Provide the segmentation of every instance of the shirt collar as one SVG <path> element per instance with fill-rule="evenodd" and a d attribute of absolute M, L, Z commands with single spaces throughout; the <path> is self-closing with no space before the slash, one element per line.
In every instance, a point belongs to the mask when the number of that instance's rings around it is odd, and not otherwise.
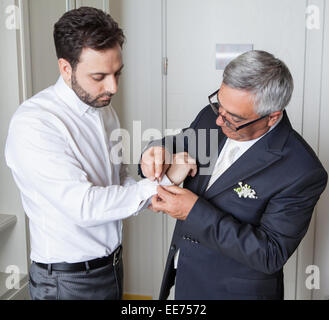
<path fill-rule="evenodd" d="M 65 83 L 64 79 L 60 76 L 54 87 L 56 93 L 68 106 L 73 108 L 80 116 L 83 116 L 86 111 L 91 107 L 86 104 L 82 101 L 80 99 L 72 89 Z"/>

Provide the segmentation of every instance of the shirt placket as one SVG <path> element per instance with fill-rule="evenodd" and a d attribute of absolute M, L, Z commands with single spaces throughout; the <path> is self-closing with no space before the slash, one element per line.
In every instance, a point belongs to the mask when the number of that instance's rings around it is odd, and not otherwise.
<path fill-rule="evenodd" d="M 104 150 L 104 155 L 106 163 L 106 167 L 108 179 L 108 183 L 111 184 L 112 184 L 113 169 L 112 164 L 110 160 L 110 156 L 109 143 L 102 115 L 101 111 L 97 112 L 100 125 L 102 133 L 102 142 Z"/>
<path fill-rule="evenodd" d="M 108 181 L 110 185 L 116 184 L 116 179 L 113 164 L 112 164 L 110 152 L 111 146 L 105 126 L 102 114 L 102 113 L 99 109 L 98 115 L 101 126 L 103 139 L 102 138 L 104 149 L 104 155 L 105 157 L 108 176 Z M 112 222 L 117 225 L 116 226 L 118 238 L 118 242 L 117 245 L 121 244 L 122 243 L 122 239 L 123 225 L 121 220 L 117 220 L 119 221 Z M 113 249 L 107 248 L 107 252 L 113 252 Z"/>

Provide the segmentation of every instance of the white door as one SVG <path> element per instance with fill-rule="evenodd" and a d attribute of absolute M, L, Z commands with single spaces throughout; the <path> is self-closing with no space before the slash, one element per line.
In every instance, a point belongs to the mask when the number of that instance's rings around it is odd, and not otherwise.
<path fill-rule="evenodd" d="M 187 127 L 196 116 L 200 110 L 208 104 L 206 97 L 220 87 L 222 76 L 222 71 L 216 70 L 216 44 L 253 44 L 253 48 L 270 52 L 284 61 L 290 69 L 293 75 L 295 83 L 295 89 L 292 100 L 287 111 L 294 127 L 300 133 L 302 129 L 304 66 L 305 56 L 305 1 L 295 0 L 233 0 L 229 1 L 207 0 L 166 0 L 166 53 L 168 60 L 167 93 L 167 122 L 166 127 L 174 129 Z M 295 299 L 296 267 L 296 252 L 285 266 L 285 299 Z M 173 219 L 168 219 L 168 245 L 169 245 L 174 225 Z M 313 252 L 307 252 L 311 259 Z M 313 242 L 313 236 L 309 241 Z"/>

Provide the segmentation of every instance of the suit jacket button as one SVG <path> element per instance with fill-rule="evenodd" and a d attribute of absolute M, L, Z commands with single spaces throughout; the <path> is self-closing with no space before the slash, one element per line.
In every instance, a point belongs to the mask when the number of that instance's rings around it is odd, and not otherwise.
<path fill-rule="evenodd" d="M 170 249 L 171 251 L 175 251 L 176 250 L 176 246 L 175 245 L 171 245 Z"/>

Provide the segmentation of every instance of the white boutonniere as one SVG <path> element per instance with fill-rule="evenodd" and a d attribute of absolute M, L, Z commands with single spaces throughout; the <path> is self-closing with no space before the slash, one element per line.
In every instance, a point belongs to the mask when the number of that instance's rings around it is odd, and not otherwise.
<path fill-rule="evenodd" d="M 239 182 L 239 187 L 234 189 L 234 191 L 238 194 L 239 198 L 243 197 L 245 198 L 256 199 L 258 198 L 254 189 L 250 188 L 252 187 L 246 184 L 244 186 L 242 182 Z"/>

